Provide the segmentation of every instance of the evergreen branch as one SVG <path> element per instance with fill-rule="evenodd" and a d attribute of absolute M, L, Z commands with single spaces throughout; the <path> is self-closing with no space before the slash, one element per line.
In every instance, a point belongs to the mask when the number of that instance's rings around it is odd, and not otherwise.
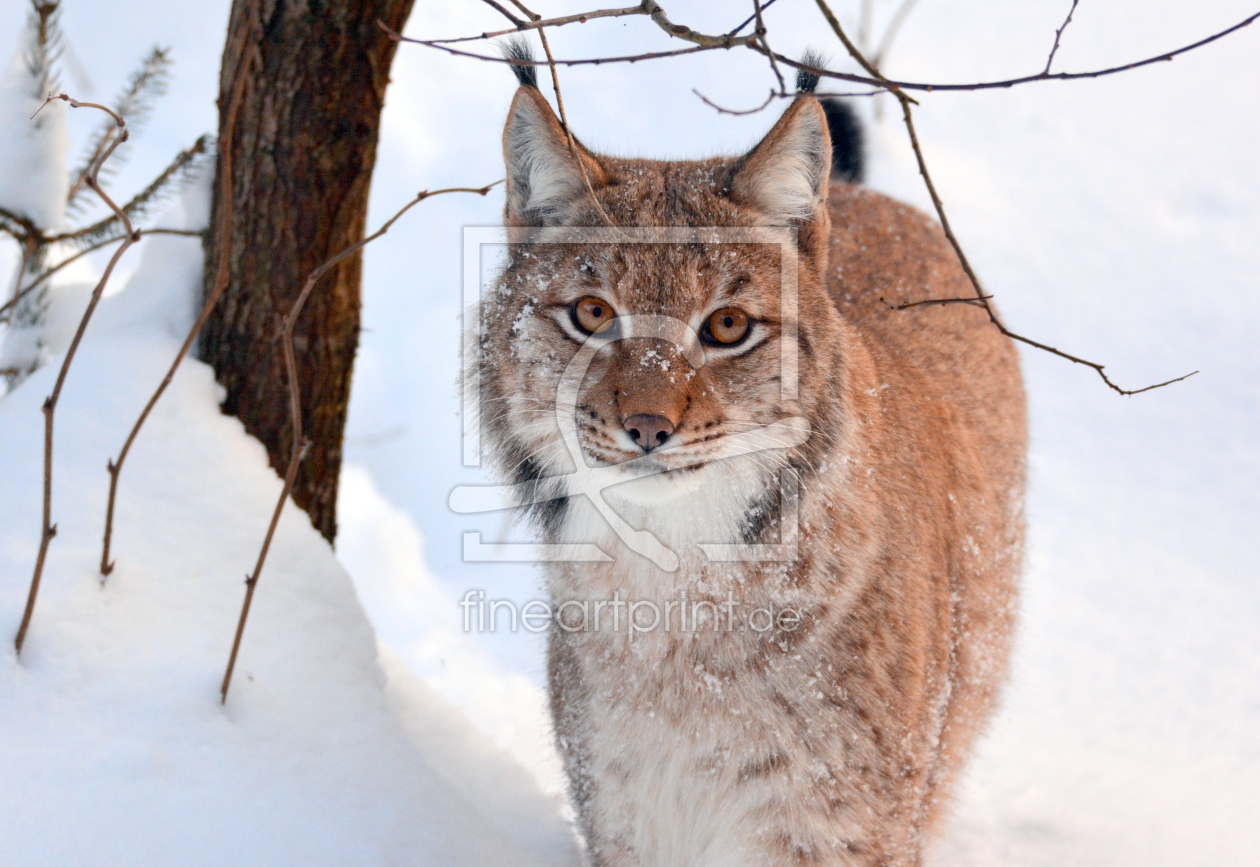
<path fill-rule="evenodd" d="M 59 2 L 42 2 L 38 0 L 31 0 L 31 11 L 28 17 L 28 28 L 33 38 L 25 53 L 26 68 L 30 78 L 36 82 L 35 88 L 30 94 L 33 98 L 42 100 L 58 89 L 58 77 L 55 66 L 62 53 L 63 37 L 59 21 L 60 15 Z"/>
<path fill-rule="evenodd" d="M 139 219 L 146 215 L 149 209 L 179 191 L 190 179 L 200 157 L 208 151 L 211 141 L 210 135 L 203 135 L 189 148 L 179 153 L 171 163 L 143 190 L 122 206 L 121 211 L 129 217 Z M 77 230 L 50 237 L 50 241 L 69 241 L 78 245 L 91 244 L 116 231 L 120 218 L 117 212 L 97 222 Z"/>
<path fill-rule="evenodd" d="M 137 134 L 151 116 L 156 99 L 165 93 L 170 79 L 170 71 L 173 61 L 169 55 L 171 49 L 155 46 L 143 60 L 114 101 L 114 112 L 126 120 L 133 134 Z M 67 208 L 80 211 L 85 205 L 83 179 L 109 144 L 110 136 L 116 132 L 116 125 L 105 121 L 89 141 L 80 164 L 71 173 L 71 186 L 67 198 Z M 102 173 L 107 176 L 113 174 L 126 155 L 120 151 Z"/>
<path fill-rule="evenodd" d="M 45 270 L 7 301 L 0 305 L 0 324 L 11 321 L 16 307 L 21 300 L 31 294 L 61 269 L 89 254 L 112 244 L 126 239 L 126 235 L 118 234 L 84 248 L 53 266 Z M 153 235 L 203 236 L 203 231 L 165 228 L 138 230 L 142 237 Z"/>
<path fill-rule="evenodd" d="M 38 226 L 30 219 L 22 215 L 4 208 L 0 206 L 0 230 L 10 235 L 21 243 L 25 243 L 31 238 L 38 238 L 43 235 Z"/>

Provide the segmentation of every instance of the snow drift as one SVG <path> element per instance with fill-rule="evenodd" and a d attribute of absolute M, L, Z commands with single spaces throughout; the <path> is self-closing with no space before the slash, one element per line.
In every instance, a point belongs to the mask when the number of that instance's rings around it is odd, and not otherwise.
<path fill-rule="evenodd" d="M 105 300 L 71 371 L 57 416 L 54 508 L 57 527 L 32 625 L 20 661 L 7 639 L 0 657 L 1 863 L 20 864 L 511 865 L 574 864 L 577 851 L 556 797 L 540 793 L 534 778 L 386 651 L 381 652 L 347 573 L 301 511 L 287 504 L 255 601 L 228 702 L 220 706 L 218 690 L 244 588 L 281 484 L 261 445 L 218 409 L 219 390 L 205 365 L 186 361 L 141 435 L 122 477 L 115 540 L 117 567 L 103 587 L 97 569 L 107 481 L 105 467 L 178 348 L 198 282 L 200 245 L 196 238 L 163 237 L 149 240 L 143 263 L 123 293 Z M 9 636 L 17 627 L 39 536 L 43 421 L 40 409 L 61 359 L 55 358 L 0 402 L 0 453 L 6 457 L 0 520 L 0 624 Z"/>

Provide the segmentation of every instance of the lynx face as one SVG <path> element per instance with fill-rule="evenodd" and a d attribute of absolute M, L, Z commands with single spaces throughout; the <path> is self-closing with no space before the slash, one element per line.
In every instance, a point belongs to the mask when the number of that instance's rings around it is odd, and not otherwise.
<path fill-rule="evenodd" d="M 642 477 L 618 491 L 631 499 L 655 500 L 725 479 L 732 521 L 793 456 L 781 448 L 730 458 L 732 436 L 752 433 L 784 418 L 818 413 L 817 391 L 784 389 L 785 373 L 795 382 L 825 382 L 831 378 L 814 347 L 836 346 L 837 316 L 818 279 L 825 268 L 826 209 L 823 205 L 831 151 L 825 121 L 815 101 L 800 99 L 754 152 L 742 161 L 652 162 L 598 158 L 569 141 L 537 90 L 521 88 L 504 136 L 509 164 L 507 219 L 513 233 L 508 265 L 482 316 L 483 404 L 501 468 L 518 482 L 554 478 L 585 467 L 626 466 L 626 479 Z M 566 227 L 623 227 L 787 227 L 788 250 L 775 243 L 584 243 Z M 791 303 L 784 304 L 784 264 L 793 269 Z"/>

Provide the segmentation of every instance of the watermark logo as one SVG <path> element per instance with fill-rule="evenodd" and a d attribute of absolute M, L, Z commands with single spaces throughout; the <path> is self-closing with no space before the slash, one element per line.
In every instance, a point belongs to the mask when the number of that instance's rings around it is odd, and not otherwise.
<path fill-rule="evenodd" d="M 690 597 L 684 592 L 663 601 L 623 598 L 619 590 L 608 599 L 574 599 L 558 602 L 536 599 L 522 603 L 509 599 L 491 599 L 483 589 L 469 589 L 460 600 L 464 632 L 492 633 L 500 631 L 542 633 L 553 627 L 565 632 L 626 634 L 631 638 L 654 632 L 669 634 L 710 632 L 793 633 L 801 627 L 804 618 L 797 608 L 767 603 L 756 606 L 744 605 L 729 591 L 724 601 Z"/>
<path fill-rule="evenodd" d="M 650 531 L 633 529 L 603 495 L 608 487 L 667 471 L 647 455 L 612 466 L 587 466 L 579 441 L 577 425 L 579 391 L 595 354 L 610 343 L 631 338 L 653 338 L 673 345 L 695 370 L 703 366 L 706 359 L 698 336 L 690 324 L 669 316 L 630 314 L 616 317 L 616 328 L 589 336 L 566 366 L 557 387 L 554 404 L 555 420 L 575 469 L 561 476 L 567 496 L 587 498 L 625 546 L 668 572 L 678 569 L 679 555 Z M 781 333 L 780 382 L 785 401 L 794 400 L 798 394 L 796 325 L 797 295 L 797 250 L 793 230 L 781 228 L 592 228 L 543 230 L 521 244 L 774 244 L 781 250 Z M 777 544 L 698 544 L 705 557 L 712 561 L 780 561 L 797 559 L 799 481 L 790 469 L 780 473 L 781 541 Z M 596 545 L 579 543 L 535 544 L 482 542 L 480 532 L 464 533 L 463 558 L 470 562 L 537 561 L 593 562 L 613 559 Z M 807 419 L 791 417 L 723 437 L 713 461 L 802 445 L 811 434 Z M 534 483 L 518 485 L 459 486 L 450 494 L 449 505 L 456 513 L 471 514 L 536 503 L 544 486 Z M 504 243 L 503 229 L 470 227 L 464 230 L 464 309 L 473 324 L 480 321 L 482 295 L 486 284 L 482 267 L 482 248 Z M 480 345 L 475 328 L 465 328 L 463 418 L 480 419 Z M 464 424 L 464 465 L 480 466 L 480 430 L 478 424 Z"/>

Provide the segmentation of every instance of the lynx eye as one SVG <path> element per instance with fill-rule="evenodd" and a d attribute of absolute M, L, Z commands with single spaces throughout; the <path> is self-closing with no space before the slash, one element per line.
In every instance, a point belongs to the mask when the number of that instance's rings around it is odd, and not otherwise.
<path fill-rule="evenodd" d="M 716 311 L 706 320 L 701 336 L 709 343 L 721 346 L 732 346 L 744 340 L 750 331 L 750 319 L 747 313 L 740 308 L 728 307 Z"/>
<path fill-rule="evenodd" d="M 575 325 L 586 334 L 594 334 L 604 331 L 615 318 L 615 314 L 611 306 L 605 300 L 592 296 L 587 296 L 575 301 L 571 308 L 571 317 Z"/>

